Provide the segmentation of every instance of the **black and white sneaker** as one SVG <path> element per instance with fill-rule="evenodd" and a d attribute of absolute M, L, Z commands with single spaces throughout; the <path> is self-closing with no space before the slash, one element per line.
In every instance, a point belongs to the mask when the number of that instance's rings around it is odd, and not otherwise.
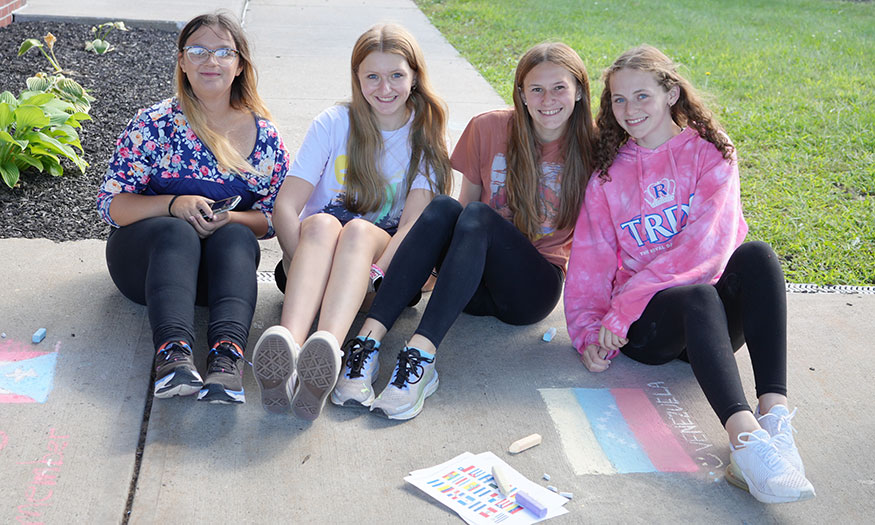
<path fill-rule="evenodd" d="M 368 338 L 363 341 L 357 337 L 346 342 L 342 348 L 344 368 L 331 394 L 331 401 L 336 405 L 350 407 L 369 407 L 375 398 L 373 383 L 379 373 L 379 366 L 378 351 L 375 347 L 377 341 Z"/>
<path fill-rule="evenodd" d="M 207 358 L 207 375 L 203 387 L 199 392 L 197 400 L 221 404 L 244 403 L 245 397 L 243 386 L 243 368 L 244 360 L 242 356 L 242 350 L 236 345 L 228 341 L 221 341 L 214 346 Z"/>
<path fill-rule="evenodd" d="M 172 341 L 164 344 L 159 348 L 156 358 L 155 371 L 154 396 L 158 398 L 169 398 L 175 396 L 184 396 L 191 395 L 199 391 L 203 385 L 203 381 L 195 367 L 191 348 L 187 343 L 180 341 Z"/>

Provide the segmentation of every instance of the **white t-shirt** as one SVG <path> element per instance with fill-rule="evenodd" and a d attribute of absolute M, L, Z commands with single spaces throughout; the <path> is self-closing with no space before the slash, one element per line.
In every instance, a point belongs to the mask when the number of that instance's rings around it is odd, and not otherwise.
<path fill-rule="evenodd" d="M 345 179 L 348 162 L 347 143 L 349 132 L 349 108 L 344 105 L 335 105 L 325 110 L 314 119 L 296 156 L 288 175 L 304 179 L 314 185 L 314 189 L 301 214 L 301 219 L 320 212 L 328 213 L 338 218 L 343 225 L 354 218 L 362 218 L 391 233 L 398 227 L 406 197 L 405 179 L 411 155 L 411 148 L 408 138 L 413 115 L 405 125 L 395 131 L 382 131 L 383 153 L 377 168 L 387 182 L 387 198 L 382 209 L 361 215 L 348 211 L 344 205 Z M 412 189 L 431 189 L 421 167 L 412 184 Z"/>

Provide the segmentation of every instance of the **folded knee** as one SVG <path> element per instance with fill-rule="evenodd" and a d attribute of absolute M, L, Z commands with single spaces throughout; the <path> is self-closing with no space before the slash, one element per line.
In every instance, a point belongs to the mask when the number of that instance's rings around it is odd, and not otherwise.
<path fill-rule="evenodd" d="M 418 220 L 426 224 L 438 225 L 443 223 L 447 223 L 451 224 L 455 222 L 462 210 L 461 204 L 454 198 L 444 195 L 439 195 L 432 200 L 421 214 Z"/>
<path fill-rule="evenodd" d="M 317 240 L 336 239 L 342 228 L 340 221 L 332 215 L 325 213 L 317 213 L 304 219 L 301 225 L 301 231 L 300 235 L 302 240 Z"/>

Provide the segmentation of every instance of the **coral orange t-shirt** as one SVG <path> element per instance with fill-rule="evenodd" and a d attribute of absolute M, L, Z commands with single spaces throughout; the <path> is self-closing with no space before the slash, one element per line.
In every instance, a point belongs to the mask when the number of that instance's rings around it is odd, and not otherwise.
<path fill-rule="evenodd" d="M 502 109 L 480 114 L 469 122 L 451 156 L 452 167 L 461 172 L 470 182 L 482 186 L 480 201 L 489 205 L 507 220 L 512 221 L 514 212 L 508 207 L 506 187 L 507 165 L 506 159 L 510 120 L 513 115 L 513 109 Z M 541 225 L 541 231 L 533 245 L 548 261 L 565 271 L 568 261 L 573 232 L 572 228 L 557 230 L 552 226 L 559 212 L 560 202 L 561 176 L 564 164 L 560 139 L 539 146 L 540 167 L 542 174 L 539 185 L 539 191 L 544 213 L 544 220 Z"/>

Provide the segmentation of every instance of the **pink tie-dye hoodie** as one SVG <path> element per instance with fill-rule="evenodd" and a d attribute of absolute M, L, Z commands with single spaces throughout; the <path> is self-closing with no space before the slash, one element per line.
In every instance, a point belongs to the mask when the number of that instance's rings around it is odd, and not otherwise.
<path fill-rule="evenodd" d="M 694 129 L 689 127 L 655 149 L 647 149 L 630 140 L 620 150 L 609 170 L 610 181 L 604 181 L 594 174 L 587 187 L 584 204 L 575 227 L 565 289 L 564 306 L 568 331 L 574 346 L 581 354 L 589 344 L 597 344 L 601 325 L 624 338 L 631 324 L 638 319 L 651 298 L 661 290 L 684 285 L 717 282 L 732 252 L 744 241 L 748 227 L 742 215 L 739 177 L 735 158 L 726 160 L 714 145 L 700 137 Z"/>

